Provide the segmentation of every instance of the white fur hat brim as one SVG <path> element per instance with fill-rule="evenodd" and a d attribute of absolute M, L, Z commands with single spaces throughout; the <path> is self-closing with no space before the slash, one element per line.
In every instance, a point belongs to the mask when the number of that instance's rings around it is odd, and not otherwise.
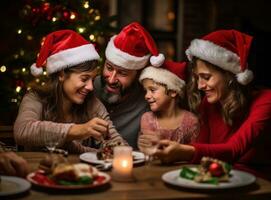
<path fill-rule="evenodd" d="M 97 60 L 101 59 L 95 48 L 92 44 L 87 44 L 81 46 L 61 51 L 48 57 L 46 65 L 47 73 L 51 74 L 66 68 L 77 65 L 84 62 L 93 60 Z"/>
<path fill-rule="evenodd" d="M 141 69 L 145 67 L 149 61 L 150 55 L 146 55 L 141 57 L 134 56 L 122 51 L 115 46 L 114 43 L 114 38 L 117 36 L 113 36 L 108 43 L 105 53 L 106 59 L 107 59 L 114 64 L 120 67 L 130 70 L 137 70 Z"/>
<path fill-rule="evenodd" d="M 183 94 L 182 90 L 185 85 L 185 81 L 180 78 L 176 75 L 165 69 L 149 66 L 142 71 L 140 77 L 139 76 L 139 81 L 141 82 L 145 79 L 150 79 L 158 83 L 163 84 L 167 86 L 167 89 L 175 91 L 179 94 Z"/>

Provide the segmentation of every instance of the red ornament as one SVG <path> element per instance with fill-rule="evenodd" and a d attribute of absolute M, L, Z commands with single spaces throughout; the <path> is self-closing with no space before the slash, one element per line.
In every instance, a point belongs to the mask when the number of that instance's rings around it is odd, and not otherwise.
<path fill-rule="evenodd" d="M 64 11 L 63 14 L 63 18 L 64 20 L 68 20 L 70 17 L 70 13 L 68 11 Z"/>
<path fill-rule="evenodd" d="M 209 172 L 210 172 L 212 176 L 217 177 L 219 177 L 223 175 L 224 173 L 222 166 L 218 163 L 214 162 L 211 164 L 210 164 L 209 168 Z"/>
<path fill-rule="evenodd" d="M 50 3 L 46 2 L 48 3 L 43 3 L 41 6 L 41 12 L 44 13 L 48 13 L 50 10 Z"/>
<path fill-rule="evenodd" d="M 34 14 L 38 14 L 40 12 L 40 8 L 35 7 L 33 8 L 32 9 L 32 13 Z"/>

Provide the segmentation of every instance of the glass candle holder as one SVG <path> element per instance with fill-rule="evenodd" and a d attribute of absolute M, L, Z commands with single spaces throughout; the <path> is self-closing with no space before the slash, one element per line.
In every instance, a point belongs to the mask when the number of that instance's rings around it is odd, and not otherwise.
<path fill-rule="evenodd" d="M 132 172 L 133 166 L 132 147 L 126 146 L 115 146 L 113 152 L 114 157 L 113 158 L 113 167 L 112 176 L 114 180 L 119 181 L 133 181 L 133 177 Z"/>

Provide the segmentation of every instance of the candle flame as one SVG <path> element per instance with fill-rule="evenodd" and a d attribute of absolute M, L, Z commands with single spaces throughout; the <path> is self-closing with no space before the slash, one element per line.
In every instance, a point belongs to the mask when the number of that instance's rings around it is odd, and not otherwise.
<path fill-rule="evenodd" d="M 128 161 L 126 160 L 122 160 L 121 164 L 123 168 L 129 167 L 128 166 Z"/>

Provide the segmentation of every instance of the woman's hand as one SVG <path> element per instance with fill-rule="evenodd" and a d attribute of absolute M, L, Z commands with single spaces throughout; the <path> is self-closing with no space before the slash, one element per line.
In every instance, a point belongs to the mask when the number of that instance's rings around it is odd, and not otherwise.
<path fill-rule="evenodd" d="M 107 137 L 108 133 L 108 126 L 109 126 L 108 122 L 102 119 L 96 117 L 83 124 L 76 124 L 71 127 L 69 131 L 67 139 L 70 140 L 82 140 L 91 137 L 95 138 L 97 140 L 101 140 L 106 137 Z"/>
<path fill-rule="evenodd" d="M 7 175 L 24 177 L 28 174 L 29 170 L 29 167 L 26 160 L 24 160 L 24 159 L 13 152 L 1 152 L 0 155 L 0 170 L 1 174 Z"/>
<path fill-rule="evenodd" d="M 193 146 L 188 145 L 180 144 L 176 142 L 168 140 L 162 140 L 159 142 L 159 146 L 158 149 L 154 155 L 154 156 L 158 157 L 161 161 L 163 163 L 167 164 L 179 161 L 190 161 L 194 155 L 195 149 Z"/>

